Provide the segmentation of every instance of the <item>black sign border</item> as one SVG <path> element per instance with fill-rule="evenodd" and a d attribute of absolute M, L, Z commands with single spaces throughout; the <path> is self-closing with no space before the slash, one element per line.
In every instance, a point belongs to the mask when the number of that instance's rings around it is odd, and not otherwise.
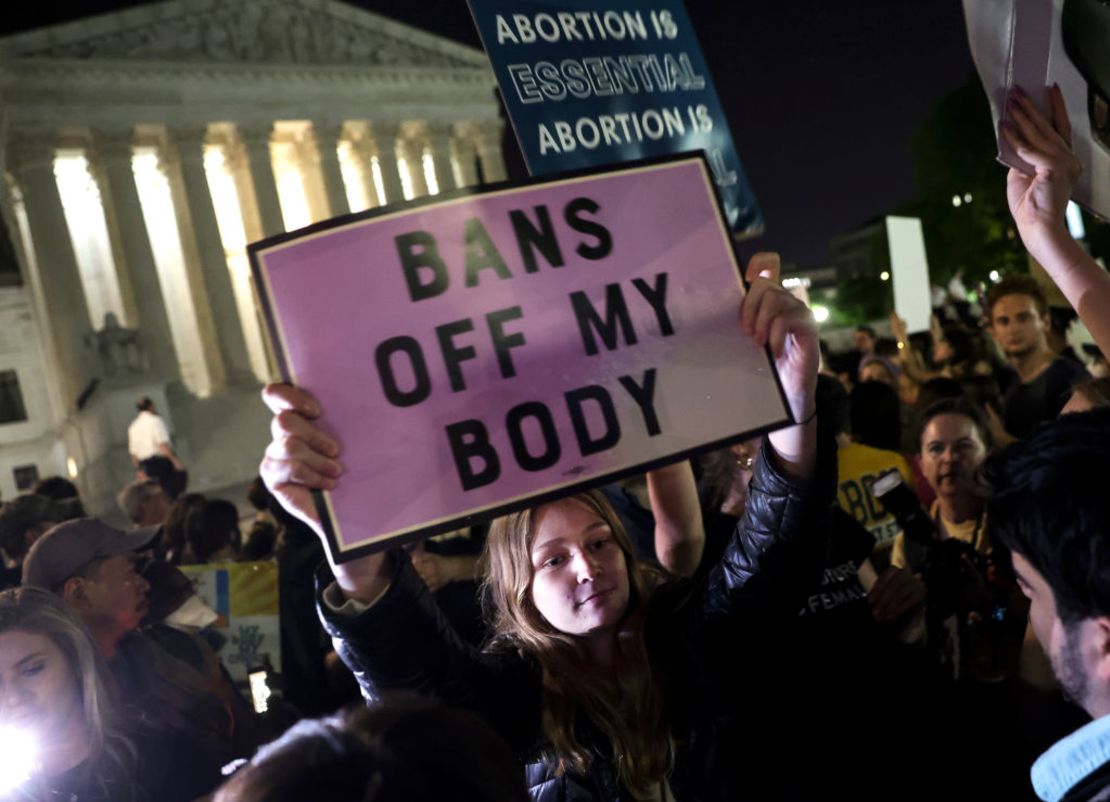
<path fill-rule="evenodd" d="M 325 498 L 325 491 L 314 490 L 312 494 L 315 508 L 327 538 L 331 560 L 338 564 L 489 520 L 519 510 L 535 506 L 608 484 L 781 429 L 796 424 L 768 343 L 763 349 L 786 417 L 762 427 L 742 432 L 653 460 L 524 497 L 474 513 L 460 515 L 381 540 L 341 549 L 336 534 L 336 526 Z M 266 333 L 284 382 L 292 384 L 292 378 L 269 291 L 258 256 L 272 247 L 353 223 L 454 200 L 508 190 L 555 183 L 571 179 L 597 176 L 671 163 L 699 161 L 707 176 L 713 176 L 704 149 L 652 157 L 640 160 L 492 183 L 477 187 L 462 188 L 340 216 L 266 238 L 246 246 L 252 274 L 266 324 Z M 751 288 L 736 250 L 736 242 L 725 217 L 719 190 L 711 179 L 706 182 L 712 189 L 716 207 L 716 219 L 730 251 L 746 296 Z"/>

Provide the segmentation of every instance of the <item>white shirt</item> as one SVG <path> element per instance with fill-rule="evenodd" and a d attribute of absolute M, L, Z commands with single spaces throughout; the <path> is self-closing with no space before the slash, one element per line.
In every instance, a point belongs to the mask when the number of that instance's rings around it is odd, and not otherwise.
<path fill-rule="evenodd" d="M 170 445 L 170 438 L 168 430 L 162 418 L 156 414 L 148 411 L 141 411 L 130 425 L 128 431 L 129 453 L 133 455 L 137 460 L 141 461 L 161 453 L 159 446 L 163 444 Z"/>

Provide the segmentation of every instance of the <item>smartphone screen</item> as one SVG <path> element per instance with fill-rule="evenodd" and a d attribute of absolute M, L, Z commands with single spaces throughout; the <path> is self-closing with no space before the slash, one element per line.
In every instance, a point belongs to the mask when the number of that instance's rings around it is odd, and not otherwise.
<path fill-rule="evenodd" d="M 900 473 L 896 470 L 891 470 L 883 475 L 874 482 L 872 486 L 872 492 L 874 496 L 878 497 L 888 493 L 897 486 L 903 483 Z"/>
<path fill-rule="evenodd" d="M 265 713 L 268 709 L 268 701 L 271 694 L 268 684 L 268 677 L 266 669 L 257 669 L 249 672 L 248 677 L 253 707 L 257 713 Z"/>

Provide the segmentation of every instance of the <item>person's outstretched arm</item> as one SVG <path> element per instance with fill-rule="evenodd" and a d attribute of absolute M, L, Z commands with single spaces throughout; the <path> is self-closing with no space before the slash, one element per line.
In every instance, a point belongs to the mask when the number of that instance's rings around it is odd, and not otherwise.
<path fill-rule="evenodd" d="M 661 565 L 674 576 L 689 577 L 695 573 L 700 563 L 705 543 L 705 534 L 693 471 L 689 460 L 647 472 L 646 477 L 652 512 L 655 520 L 654 544 L 656 555 Z"/>
<path fill-rule="evenodd" d="M 354 673 L 367 699 L 376 699 L 386 692 L 404 690 L 435 696 L 444 702 L 479 713 L 510 743 L 529 743 L 538 725 L 537 708 L 525 702 L 539 697 L 539 674 L 513 653 L 488 655 L 463 641 L 446 620 L 428 589 L 404 553 L 385 552 L 331 565 L 336 583 L 322 589 L 318 607 L 325 628 L 343 661 Z M 319 403 L 307 391 L 285 384 L 270 384 L 263 390 L 263 399 L 274 413 L 271 441 L 259 470 L 268 489 L 289 512 L 305 522 L 325 541 L 312 496 L 314 490 L 333 490 L 343 471 L 338 460 L 340 445 L 314 423 L 323 414 Z"/>
<path fill-rule="evenodd" d="M 1047 119 L 1020 88 L 1016 87 L 1007 102 L 1012 123 L 1004 124 L 1003 135 L 1019 156 L 1034 168 L 1032 175 L 1012 168 L 1007 175 L 1007 193 L 1010 210 L 1026 249 L 1044 268 L 1077 312 L 1104 354 L 1110 354 L 1110 275 L 1097 264 L 1070 235 L 1065 220 L 1065 209 L 1082 166 L 1071 150 L 1071 129 L 1063 96 L 1056 85 L 1048 89 L 1052 120 Z"/>
<path fill-rule="evenodd" d="M 343 469 L 338 459 L 340 452 L 339 443 L 319 429 L 314 422 L 322 413 L 319 403 L 306 391 L 288 384 L 270 384 L 263 389 L 263 399 L 274 415 L 271 426 L 272 438 L 259 468 L 266 486 L 285 509 L 311 527 L 324 544 L 336 583 L 344 597 L 366 604 L 375 601 L 388 586 L 393 568 L 388 552 L 376 553 L 344 563 L 336 563 L 332 560 L 312 496 L 313 490 L 333 490 Z"/>
<path fill-rule="evenodd" d="M 719 564 L 709 571 L 703 610 L 707 620 L 762 620 L 768 615 L 794 614 L 803 588 L 812 587 L 819 575 L 826 528 L 823 518 L 835 498 L 835 446 L 830 438 L 818 461 L 816 398 L 819 346 L 816 324 L 809 309 L 777 284 L 779 261 L 775 254 L 759 254 L 750 261 L 746 275 L 752 285 L 741 307 L 741 325 L 758 346 L 769 344 L 784 393 L 797 423 L 768 435 L 755 463 L 744 512 Z"/>
<path fill-rule="evenodd" d="M 776 253 L 758 253 L 751 258 L 745 274 L 751 286 L 741 305 L 741 326 L 760 348 L 769 344 L 786 399 L 798 424 L 772 433 L 767 438 L 776 455 L 779 469 L 789 478 L 796 481 L 808 479 L 815 472 L 817 457 L 816 414 L 816 387 L 820 356 L 817 328 L 810 309 L 779 286 L 780 258 Z"/>

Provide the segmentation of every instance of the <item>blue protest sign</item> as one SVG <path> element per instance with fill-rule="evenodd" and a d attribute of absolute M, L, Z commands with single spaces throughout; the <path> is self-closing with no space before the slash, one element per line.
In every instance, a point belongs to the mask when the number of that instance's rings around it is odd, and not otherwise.
<path fill-rule="evenodd" d="M 746 178 L 723 111 L 682 0 L 612 0 L 606 3 L 538 0 L 468 0 L 530 172 L 537 175 L 701 149 L 706 152 L 731 230 L 752 236 L 763 230 L 762 216 Z"/>

